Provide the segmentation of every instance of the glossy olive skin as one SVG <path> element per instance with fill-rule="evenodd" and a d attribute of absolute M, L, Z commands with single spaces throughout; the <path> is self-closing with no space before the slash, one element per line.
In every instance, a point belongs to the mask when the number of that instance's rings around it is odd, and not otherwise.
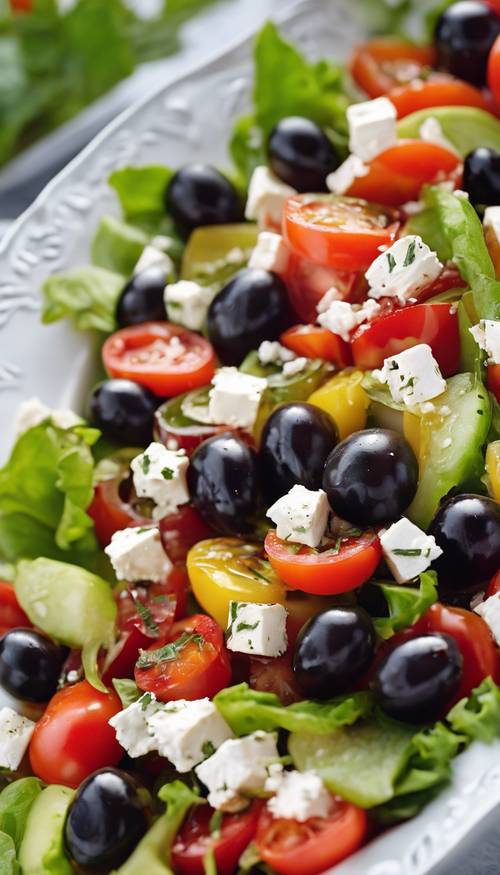
<path fill-rule="evenodd" d="M 200 226 L 223 224 L 237 222 L 242 219 L 242 207 L 236 191 L 230 181 L 217 170 L 209 165 L 198 163 L 183 166 L 172 177 L 165 191 L 165 203 L 167 210 L 173 217 L 180 229 L 187 233 Z"/>
<path fill-rule="evenodd" d="M 247 533 L 252 531 L 251 517 L 255 514 L 258 500 L 258 474 L 256 453 L 242 440 L 228 432 L 213 437 L 203 442 L 195 451 L 191 457 L 187 476 L 187 480 L 192 502 L 209 525 L 221 533 L 238 535 Z"/>
<path fill-rule="evenodd" d="M 256 349 L 263 340 L 275 340 L 290 323 L 290 318 L 286 285 L 276 274 L 261 269 L 244 269 L 236 274 L 215 298 L 209 308 L 207 323 L 209 338 L 222 362 L 229 365 L 239 365 L 250 351 Z"/>
<path fill-rule="evenodd" d="M 97 427 L 107 436 L 129 446 L 146 446 L 152 439 L 152 435 L 154 414 L 160 400 L 147 389 L 131 381 L 123 379 L 111 379 L 99 384 L 94 388 L 89 400 L 89 419 L 92 424 Z"/>
<path fill-rule="evenodd" d="M 295 678 L 305 698 L 327 699 L 351 687 L 366 671 L 373 657 L 375 649 L 375 632 L 369 615 L 361 607 L 336 607 L 319 614 L 308 621 L 299 634 L 294 652 L 293 667 Z"/>
<path fill-rule="evenodd" d="M 467 155 L 464 162 L 463 188 L 469 195 L 470 201 L 474 206 L 485 205 L 497 205 L 500 201 L 500 152 L 486 147 L 479 147 Z"/>
<path fill-rule="evenodd" d="M 441 506 L 432 521 L 429 531 L 435 538 L 444 553 L 432 564 L 438 575 L 440 587 L 456 590 L 477 588 L 477 585 L 488 581 L 500 567 L 500 505 L 492 498 L 470 494 L 464 494 L 453 497 Z"/>
<path fill-rule="evenodd" d="M 376 670 L 372 684 L 372 689 L 382 709 L 395 719 L 412 723 L 432 722 L 441 716 L 447 705 L 458 690 L 461 678 L 463 659 L 456 641 L 451 636 L 443 634 L 434 634 L 417 637 L 404 642 L 388 652 Z"/>
<path fill-rule="evenodd" d="M 496 36 L 500 33 L 500 19 L 488 5 L 477 0 L 461 0 L 461 2 L 454 3 L 443 12 L 437 23 L 435 33 L 435 42 L 438 58 L 438 66 L 455 76 L 478 86 L 486 84 L 487 59 Z"/>
<path fill-rule="evenodd" d="M 416 492 L 418 481 L 418 462 L 409 443 L 396 432 L 388 429 L 374 428 L 352 434 L 336 446 L 327 458 L 323 478 L 323 488 L 326 492 L 332 509 L 342 518 L 360 527 L 381 525 L 397 520 L 411 502 Z"/>
<path fill-rule="evenodd" d="M 319 192 L 326 191 L 326 176 L 337 168 L 340 162 L 332 143 L 320 127 L 310 120 L 299 116 L 283 118 L 271 132 L 268 142 L 268 159 L 272 170 L 276 176 L 300 192 Z"/>
<path fill-rule="evenodd" d="M 67 648 L 61 647 L 34 629 L 18 628 L 6 632 L 0 639 L 0 686 L 14 697 L 23 700 L 42 703 L 48 701 L 56 692 L 63 665 L 68 653 Z"/>
<path fill-rule="evenodd" d="M 156 266 L 152 266 L 132 277 L 124 288 L 117 303 L 116 314 L 118 325 L 122 327 L 139 324 L 149 321 L 165 321 L 167 317 L 164 301 L 164 292 L 167 278 L 164 270 Z"/>
<path fill-rule="evenodd" d="M 129 856 L 148 828 L 150 799 L 148 792 L 143 788 L 127 773 L 115 768 L 104 768 L 91 774 L 79 787 L 68 810 L 64 827 L 64 846 L 69 858 L 80 869 L 94 873 L 106 873 L 122 864 Z"/>
<path fill-rule="evenodd" d="M 321 489 L 323 469 L 326 459 L 338 440 L 338 432 L 332 419 L 317 407 L 307 403 L 289 403 L 281 406 L 269 417 L 263 430 L 259 452 L 259 465 L 262 487 L 266 500 L 271 503 L 284 495 L 296 484 L 300 484 L 311 490 Z"/>

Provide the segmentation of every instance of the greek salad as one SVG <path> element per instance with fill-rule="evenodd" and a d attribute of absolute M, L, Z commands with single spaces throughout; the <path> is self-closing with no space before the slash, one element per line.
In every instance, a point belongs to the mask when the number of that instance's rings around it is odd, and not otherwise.
<path fill-rule="evenodd" d="M 453 759 L 473 742 L 500 739 L 500 9 L 496 2 L 461 1 L 440 7 L 427 44 L 385 35 L 355 48 L 347 71 L 327 60 L 311 64 L 269 22 L 256 39 L 254 111 L 236 122 L 230 141 L 231 169 L 205 165 L 124 167 L 110 175 L 124 217 L 103 217 L 92 241 L 91 263 L 48 278 L 43 289 L 43 321 L 66 319 L 100 337 L 103 372 L 83 417 L 70 410 L 52 410 L 36 397 L 21 404 L 13 453 L 0 474 L 0 684 L 5 704 L 0 709 L 0 870 L 3 875 L 240 875 L 320 875 L 389 828 L 417 814 L 451 780 Z"/>

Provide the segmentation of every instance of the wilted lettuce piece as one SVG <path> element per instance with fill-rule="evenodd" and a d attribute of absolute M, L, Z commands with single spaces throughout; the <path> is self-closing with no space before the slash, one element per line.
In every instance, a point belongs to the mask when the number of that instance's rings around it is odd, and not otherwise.
<path fill-rule="evenodd" d="M 141 167 L 127 167 L 113 172 L 109 178 L 109 184 L 117 193 L 124 215 L 128 220 L 143 214 L 161 214 L 165 212 L 164 198 L 165 190 L 174 172 L 166 167 L 158 165 L 149 165 Z"/>
<path fill-rule="evenodd" d="M 474 690 L 469 698 L 463 699 L 456 704 L 448 714 L 447 719 L 454 731 L 463 735 L 469 740 L 479 740 L 485 742 L 490 742 L 500 737 L 500 689 L 489 676 L 482 683 L 479 687 Z"/>
<path fill-rule="evenodd" d="M 71 319 L 77 329 L 84 330 L 94 329 L 105 332 L 111 332 L 116 328 L 115 313 L 117 301 L 126 281 L 124 276 L 97 266 L 88 266 L 78 268 L 63 274 L 54 274 L 45 281 L 42 288 L 43 303 L 42 318 L 43 323 L 51 323 L 67 317 Z"/>
<path fill-rule="evenodd" d="M 91 260 L 94 265 L 119 274 L 128 278 L 133 272 L 135 266 L 150 238 L 141 229 L 109 216 L 105 216 L 100 221 L 91 245 Z"/>
<path fill-rule="evenodd" d="M 0 832 L 9 836 L 12 840 L 16 851 L 18 851 L 24 834 L 28 816 L 32 806 L 42 789 L 41 781 L 34 777 L 25 777 L 7 785 L 0 793 Z M 0 872 L 4 872 L 0 865 Z"/>
<path fill-rule="evenodd" d="M 389 617 L 375 618 L 373 622 L 377 635 L 386 640 L 396 633 L 415 624 L 431 605 L 437 601 L 437 578 L 435 572 L 427 571 L 419 575 L 420 584 L 418 588 L 405 586 L 398 584 L 374 584 L 381 589 L 386 599 L 389 610 Z"/>

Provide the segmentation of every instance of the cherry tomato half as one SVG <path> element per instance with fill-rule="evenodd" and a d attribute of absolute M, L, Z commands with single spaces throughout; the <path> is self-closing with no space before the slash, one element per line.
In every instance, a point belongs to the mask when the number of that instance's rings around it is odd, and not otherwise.
<path fill-rule="evenodd" d="M 308 358 L 320 358 L 333 363 L 340 369 L 347 367 L 352 363 L 352 359 L 349 344 L 327 329 L 316 325 L 305 325 L 299 324 L 288 329 L 280 336 L 280 342 L 299 356 L 304 356 Z"/>
<path fill-rule="evenodd" d="M 197 334 L 166 322 L 150 322 L 122 329 L 109 337 L 104 343 L 102 353 L 104 366 L 111 376 L 132 380 L 148 388 L 159 396 L 170 397 L 209 384 L 214 374 L 215 356 L 212 346 L 206 339 Z"/>
<path fill-rule="evenodd" d="M 197 614 L 175 623 L 165 643 L 177 645 L 163 656 L 155 644 L 142 654 L 135 668 L 135 680 L 141 690 L 152 692 L 163 701 L 182 699 L 193 700 L 205 697 L 212 697 L 229 683 L 231 672 L 229 656 L 225 646 L 223 632 L 220 626 L 207 615 Z"/>
<path fill-rule="evenodd" d="M 327 818 L 312 818 L 304 822 L 273 817 L 267 809 L 262 810 L 257 829 L 256 843 L 260 856 L 270 867 L 281 875 L 317 875 L 333 866 L 356 851 L 363 843 L 367 830 L 367 817 L 365 811 L 350 803 L 332 797 L 332 813 Z"/>
<path fill-rule="evenodd" d="M 351 344 L 352 353 L 355 365 L 362 370 L 369 370 L 382 367 L 384 359 L 423 342 L 430 346 L 444 376 L 448 376 L 457 373 L 459 367 L 460 345 L 457 315 L 449 303 L 423 303 L 401 308 L 375 319 L 366 327 L 360 327 L 353 336 Z"/>
<path fill-rule="evenodd" d="M 496 400 L 500 403 L 500 365 L 487 365 L 487 387 L 490 392 L 495 396 Z"/>
<path fill-rule="evenodd" d="M 32 625 L 29 619 L 20 606 L 17 599 L 13 585 L 5 581 L 0 581 L 0 636 L 11 629 L 19 627 L 31 627 Z"/>
<path fill-rule="evenodd" d="M 116 469 L 116 474 L 98 482 L 94 491 L 94 496 L 87 512 L 94 522 L 95 532 L 100 544 L 103 548 L 108 545 L 112 536 L 116 531 L 133 526 L 143 526 L 151 524 L 151 516 L 145 513 L 145 501 L 135 496 L 130 475 L 130 462 L 139 451 L 126 449 L 117 452 L 109 458 L 111 473 Z"/>
<path fill-rule="evenodd" d="M 289 198 L 285 204 L 283 232 L 288 245 L 295 253 L 320 265 L 325 265 L 342 271 L 353 272 L 366 269 L 379 253 L 379 247 L 393 242 L 399 226 L 396 214 L 387 207 L 352 198 L 332 195 L 300 194 Z"/>
<path fill-rule="evenodd" d="M 500 592 L 500 571 L 498 571 L 496 575 L 491 579 L 490 583 L 486 592 L 485 599 Z"/>
<path fill-rule="evenodd" d="M 211 833 L 210 823 L 215 811 L 207 805 L 201 805 L 194 808 L 182 826 L 175 840 L 171 853 L 174 870 L 179 875 L 205 875 L 204 859 L 209 850 L 213 850 L 218 875 L 232 875 L 238 867 L 239 858 L 255 836 L 260 813 L 264 804 L 261 800 L 254 800 L 250 806 L 241 813 L 233 814 L 224 814 L 216 837 Z"/>
<path fill-rule="evenodd" d="M 281 579 L 291 588 L 318 595 L 327 595 L 344 592 L 354 589 L 370 578 L 374 572 L 381 558 L 381 548 L 377 535 L 372 532 L 367 532 L 355 537 L 344 538 L 339 546 L 332 541 L 331 548 L 321 551 L 305 546 L 291 544 L 278 538 L 274 530 L 267 533 L 264 545 L 269 561 Z"/>
<path fill-rule="evenodd" d="M 407 84 L 391 89 L 387 95 L 397 110 L 398 118 L 402 118 L 417 111 L 438 106 L 449 106 L 453 105 L 475 107 L 489 112 L 493 111 L 492 102 L 486 98 L 480 90 L 465 81 L 441 74 L 436 74 L 425 81 L 416 80 Z"/>
<path fill-rule="evenodd" d="M 36 725 L 29 749 L 29 758 L 34 774 L 48 784 L 61 784 L 75 788 L 89 775 L 97 769 L 107 766 L 115 766 L 123 756 L 123 750 L 116 740 L 114 729 L 107 722 L 122 709 L 120 700 L 112 690 L 107 693 L 99 692 L 85 680 L 58 691 L 50 701 L 43 715 Z"/>
<path fill-rule="evenodd" d="M 358 86 L 366 92 L 370 98 L 375 98 L 387 94 L 391 89 L 408 82 L 418 79 L 424 69 L 434 66 L 436 59 L 434 49 L 430 46 L 420 46 L 395 38 L 379 38 L 355 48 L 351 62 L 351 72 Z"/>
<path fill-rule="evenodd" d="M 491 49 L 488 61 L 487 78 L 489 87 L 494 97 L 497 106 L 500 106 L 500 37 L 497 37 Z M 500 8 L 498 12 L 500 15 Z"/>
<path fill-rule="evenodd" d="M 288 652 L 279 657 L 270 658 L 264 657 L 249 657 L 249 667 L 248 684 L 254 690 L 276 694 L 284 706 L 300 701 L 303 697 L 296 681 L 292 666 L 292 652 L 289 646 Z"/>
<path fill-rule="evenodd" d="M 302 322 L 315 322 L 317 315 L 317 305 L 328 290 L 334 287 L 341 293 L 343 299 L 355 303 L 365 299 L 368 286 L 362 272 L 349 272 L 316 263 L 295 253 L 291 252 L 289 257 L 285 280 L 291 305 L 294 311 Z"/>

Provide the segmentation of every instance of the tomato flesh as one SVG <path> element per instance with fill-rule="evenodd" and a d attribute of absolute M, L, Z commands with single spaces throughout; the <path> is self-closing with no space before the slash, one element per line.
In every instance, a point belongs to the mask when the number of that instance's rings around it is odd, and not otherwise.
<path fill-rule="evenodd" d="M 314 325 L 297 325 L 288 329 L 280 336 L 280 342 L 299 356 L 303 356 L 307 358 L 320 358 L 326 361 L 333 363 L 340 369 L 347 367 L 352 363 L 352 359 L 349 345 L 342 338 L 325 328 Z"/>
<path fill-rule="evenodd" d="M 315 322 L 317 315 L 317 305 L 328 290 L 334 287 L 339 291 L 343 299 L 354 303 L 365 298 L 368 287 L 363 272 L 351 272 L 335 269 L 330 266 L 319 264 L 292 251 L 289 257 L 285 280 L 291 305 L 294 311 L 302 322 Z"/>
<path fill-rule="evenodd" d="M 197 806 L 190 814 L 176 837 L 172 850 L 172 861 L 175 872 L 179 875 L 204 875 L 204 859 L 209 850 L 213 851 L 218 875 L 233 875 L 238 866 L 239 858 L 255 836 L 259 817 L 264 803 L 255 799 L 248 808 L 240 813 L 223 815 L 217 837 L 213 836 L 210 830 L 210 821 L 214 814 L 214 810 L 206 805 Z"/>
<path fill-rule="evenodd" d="M 0 636 L 11 629 L 21 627 L 31 627 L 32 625 L 29 619 L 20 606 L 17 599 L 13 585 L 5 581 L 0 581 Z"/>
<path fill-rule="evenodd" d="M 491 364 L 487 366 L 487 387 L 490 392 L 495 396 L 496 400 L 500 403 L 500 365 L 496 364 L 492 365 Z"/>
<path fill-rule="evenodd" d="M 351 61 L 351 72 L 358 86 L 362 89 L 372 98 L 383 96 L 396 86 L 417 80 L 425 68 L 432 67 L 436 59 L 433 47 L 415 45 L 396 38 L 389 37 L 375 39 L 354 49 Z"/>
<path fill-rule="evenodd" d="M 478 88 L 462 80 L 441 74 L 435 74 L 426 81 L 417 80 L 408 84 L 391 89 L 387 95 L 397 110 L 398 118 L 402 118 L 420 110 L 441 106 L 449 106 L 453 105 L 475 107 L 492 113 L 493 108 L 491 103 Z"/>

